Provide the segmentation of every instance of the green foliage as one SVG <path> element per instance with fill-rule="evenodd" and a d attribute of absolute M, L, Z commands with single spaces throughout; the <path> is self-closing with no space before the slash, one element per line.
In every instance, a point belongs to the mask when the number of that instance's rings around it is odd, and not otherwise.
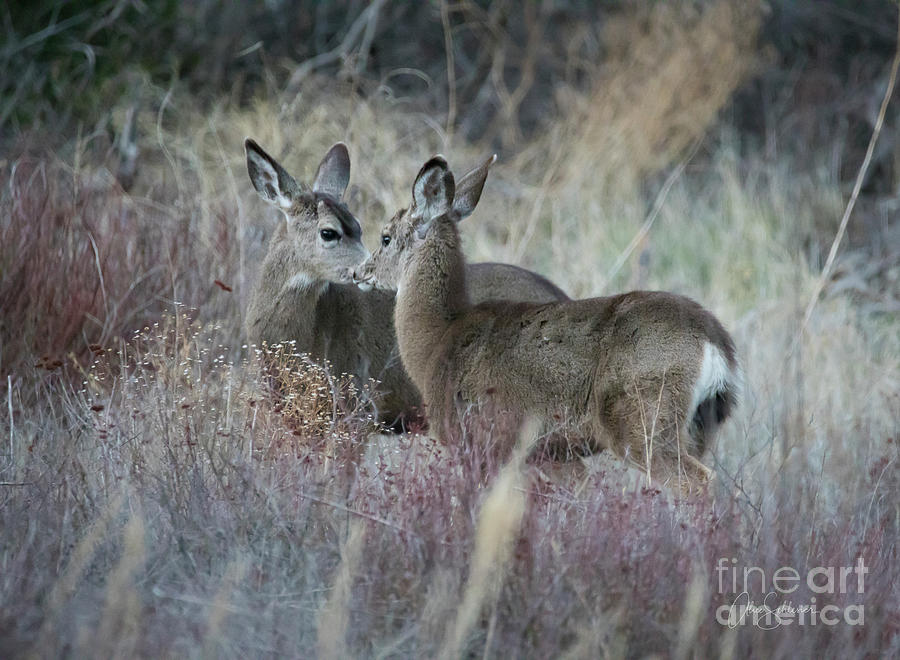
<path fill-rule="evenodd" d="M 6 4 L 4 17 L 5 43 L 0 52 L 0 100 L 0 128 L 8 122 L 19 129 L 38 124 L 58 124 L 70 117 L 92 121 L 104 99 L 113 98 L 122 92 L 121 84 L 110 86 L 110 82 L 121 82 L 122 72 L 130 68 L 140 68 L 159 78 L 169 74 L 177 61 L 177 54 L 166 48 L 175 35 L 179 3 L 175 0 L 158 0 L 148 3 L 124 2 L 120 0 L 39 0 L 35 2 Z"/>

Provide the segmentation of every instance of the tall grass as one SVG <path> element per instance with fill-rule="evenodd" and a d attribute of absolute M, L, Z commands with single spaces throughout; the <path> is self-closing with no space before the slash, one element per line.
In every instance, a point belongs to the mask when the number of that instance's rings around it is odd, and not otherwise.
<path fill-rule="evenodd" d="M 633 471 L 603 455 L 562 464 L 514 448 L 518 432 L 493 419 L 472 418 L 459 443 L 441 444 L 424 434 L 380 435 L 373 430 L 362 392 L 347 404 L 337 379 L 282 346 L 279 391 L 293 394 L 272 405 L 273 380 L 241 333 L 242 311 L 275 218 L 248 185 L 240 143 L 250 134 L 305 181 L 331 142 L 346 140 L 354 165 L 348 199 L 372 248 L 382 222 L 409 201 L 411 180 L 426 157 L 443 150 L 458 173 L 479 161 L 486 150 L 447 132 L 443 123 L 388 95 L 361 95 L 358 86 L 311 76 L 290 96 L 264 95 L 248 106 L 228 100 L 201 106 L 185 91 L 141 87 L 139 104 L 111 108 L 109 120 L 132 131 L 135 167 L 122 174 L 122 149 L 103 131 L 86 133 L 50 151 L 36 135 L 22 135 L 0 166 L 0 656 L 72 656 L 569 657 L 868 657 L 900 653 L 900 412 L 900 346 L 893 289 L 897 267 L 866 268 L 874 248 L 858 241 L 844 257 L 798 342 L 799 325 L 847 192 L 824 157 L 749 150 L 721 110 L 757 62 L 752 39 L 758 18 L 720 1 L 695 10 L 658 7 L 610 26 L 609 52 L 592 91 L 567 90 L 547 133 L 519 143 L 495 165 L 478 211 L 462 227 L 469 257 L 512 261 L 537 269 L 578 297 L 635 288 L 663 288 L 695 297 L 720 316 L 735 337 L 748 381 L 742 402 L 714 449 L 715 481 L 709 496 L 684 498 L 643 483 Z M 817 594 L 801 582 L 792 602 L 865 607 L 865 625 L 726 626 L 715 614 L 738 596 L 728 580 L 720 589 L 717 566 L 758 567 L 770 576 L 779 568 L 850 567 L 861 557 L 868 568 L 863 592 Z"/>

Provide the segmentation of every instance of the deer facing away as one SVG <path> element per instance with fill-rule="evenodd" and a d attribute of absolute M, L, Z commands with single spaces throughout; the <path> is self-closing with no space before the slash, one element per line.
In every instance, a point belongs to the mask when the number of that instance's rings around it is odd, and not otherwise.
<path fill-rule="evenodd" d="M 689 298 L 669 293 L 639 291 L 608 297 L 537 304 L 492 301 L 476 304 L 467 294 L 465 268 L 456 221 L 461 210 L 472 211 L 482 187 L 460 207 L 453 176 L 442 157 L 434 157 L 423 166 L 413 185 L 413 205 L 420 217 L 419 225 L 402 235 L 384 235 L 381 246 L 354 276 L 365 285 L 398 289 L 395 321 L 401 357 L 409 375 L 422 393 L 431 428 L 445 434 L 458 423 L 459 406 L 488 400 L 502 408 L 549 418 L 563 416 L 592 438 L 595 448 L 606 448 L 638 464 L 653 478 L 664 482 L 675 477 L 685 488 L 707 481 L 710 472 L 699 459 L 733 406 L 740 380 L 732 339 L 715 317 Z M 400 247 L 399 257 L 385 249 L 395 243 Z M 493 158 L 482 166 L 479 176 L 485 177 Z"/>
<path fill-rule="evenodd" d="M 364 382 L 373 377 L 380 382 L 377 406 L 379 420 L 391 426 L 413 415 L 421 406 L 421 396 L 401 365 L 393 323 L 395 293 L 378 290 L 365 292 L 351 282 L 351 270 L 370 255 L 362 243 L 360 223 L 341 201 L 350 177 L 350 159 L 346 145 L 337 142 L 322 159 L 311 187 L 298 182 L 253 140 L 245 140 L 248 173 L 255 190 L 266 201 L 282 211 L 285 221 L 279 224 L 272 237 L 249 302 L 245 323 L 247 336 L 250 343 L 273 345 L 293 340 L 296 351 L 309 354 L 315 361 L 327 360 L 335 374 L 348 373 Z M 507 299 L 542 301 L 567 298 L 554 284 L 529 271 L 505 264 L 478 264 L 470 267 L 471 295 L 474 300 Z"/>

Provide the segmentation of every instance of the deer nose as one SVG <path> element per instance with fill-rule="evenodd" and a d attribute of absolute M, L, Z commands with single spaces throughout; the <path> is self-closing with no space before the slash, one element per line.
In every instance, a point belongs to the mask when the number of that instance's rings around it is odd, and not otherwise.
<path fill-rule="evenodd" d="M 363 269 L 354 269 L 352 273 L 352 280 L 362 291 L 368 291 L 372 289 L 373 285 L 370 278 L 365 275 Z"/>

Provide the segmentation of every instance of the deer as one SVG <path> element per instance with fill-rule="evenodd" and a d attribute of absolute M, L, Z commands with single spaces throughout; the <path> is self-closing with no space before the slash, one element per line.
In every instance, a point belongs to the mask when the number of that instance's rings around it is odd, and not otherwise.
<path fill-rule="evenodd" d="M 695 301 L 681 295 L 658 291 L 634 291 L 605 297 L 544 302 L 474 301 L 468 294 L 466 267 L 457 225 L 460 214 L 472 213 L 495 155 L 475 171 L 481 181 L 462 181 L 462 196 L 443 156 L 435 156 L 423 165 L 412 186 L 412 221 L 398 229 L 389 223 L 380 246 L 353 274 L 362 288 L 396 289 L 395 326 L 402 363 L 422 395 L 430 429 L 449 440 L 469 406 L 490 402 L 493 408 L 536 416 L 546 422 L 563 418 L 574 431 L 587 435 L 591 451 L 607 450 L 644 470 L 648 478 L 689 491 L 705 487 L 713 472 L 700 460 L 736 404 L 741 378 L 733 340 L 718 320 Z"/>
<path fill-rule="evenodd" d="M 402 367 L 393 324 L 395 295 L 393 291 L 362 291 L 352 280 L 352 270 L 370 255 L 362 241 L 361 225 L 342 200 L 350 179 L 350 157 L 346 145 L 338 141 L 321 160 L 311 187 L 299 182 L 253 140 L 245 139 L 247 169 L 252 186 L 263 200 L 279 210 L 284 219 L 273 232 L 248 304 L 244 327 L 249 342 L 258 346 L 294 342 L 294 349 L 318 362 L 327 362 L 333 374 L 347 374 L 361 384 L 373 379 L 379 383 L 374 402 L 379 422 L 398 431 L 417 416 L 421 405 L 421 395 Z M 474 300 L 509 299 L 541 301 L 568 298 L 557 286 L 531 271 L 505 264 L 474 264 L 470 269 L 471 295 Z"/>

